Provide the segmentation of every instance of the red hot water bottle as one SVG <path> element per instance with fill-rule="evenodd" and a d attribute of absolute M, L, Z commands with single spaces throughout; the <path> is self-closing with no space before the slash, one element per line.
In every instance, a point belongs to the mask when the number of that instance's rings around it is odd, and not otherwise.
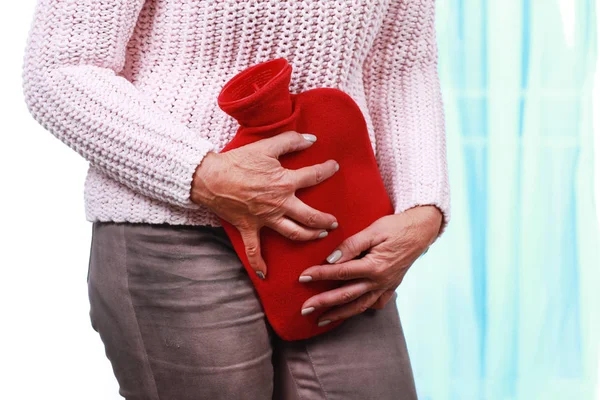
<path fill-rule="evenodd" d="M 318 281 L 301 283 L 298 279 L 302 271 L 313 265 L 327 264 L 326 258 L 343 240 L 365 228 L 380 217 L 394 213 L 393 206 L 383 184 L 370 141 L 365 120 L 359 107 L 348 94 L 335 88 L 315 88 L 295 95 L 289 92 L 292 68 L 285 58 L 277 58 L 254 65 L 237 74 L 224 85 L 218 97 L 218 105 L 225 112 L 236 119 L 240 125 L 234 137 L 220 152 L 224 152 L 290 130 L 317 135 L 317 141 L 306 149 L 282 155 L 278 158 L 284 168 L 297 169 L 333 159 L 339 163 L 340 169 L 331 177 L 316 185 L 298 190 L 296 196 L 311 207 L 335 216 L 339 225 L 324 238 L 306 241 L 292 240 L 265 226 L 260 231 L 261 251 L 267 267 L 266 280 L 260 279 L 251 268 L 246 257 L 244 244 L 236 227 L 221 218 L 224 228 L 252 281 L 269 322 L 278 336 L 287 341 L 309 338 L 333 329 L 344 321 L 339 320 L 321 327 L 317 327 L 317 319 L 326 309 L 317 310 L 305 316 L 301 315 L 301 305 L 312 296 L 342 286 L 343 281 Z"/>

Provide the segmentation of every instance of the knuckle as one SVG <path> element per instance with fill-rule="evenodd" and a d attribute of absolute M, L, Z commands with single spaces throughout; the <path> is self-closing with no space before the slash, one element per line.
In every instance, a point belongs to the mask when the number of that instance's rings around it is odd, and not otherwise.
<path fill-rule="evenodd" d="M 383 271 L 384 269 L 383 264 L 375 261 L 372 256 L 366 256 L 361 258 L 361 262 L 364 262 L 367 268 L 372 274 L 376 274 Z"/>
<path fill-rule="evenodd" d="M 281 215 L 286 206 L 287 198 L 283 196 L 262 196 L 259 198 L 257 198 L 257 205 L 251 209 L 252 216 L 258 217 L 258 221 L 266 221 L 271 219 L 275 219 L 277 216 Z"/>
<path fill-rule="evenodd" d="M 366 312 L 369 307 L 367 304 L 368 303 L 362 302 L 358 307 L 359 314 L 360 313 Z"/>
<path fill-rule="evenodd" d="M 386 268 L 380 265 L 374 265 L 370 268 L 371 270 L 371 276 L 377 280 L 380 281 L 380 280 L 384 280 L 386 276 Z M 372 262 L 369 263 L 373 264 Z"/>
<path fill-rule="evenodd" d="M 320 183 L 324 178 L 324 174 L 322 168 L 318 167 L 316 167 L 315 170 L 314 175 L 315 173 L 315 181 L 316 183 Z"/>
<path fill-rule="evenodd" d="M 288 170 L 283 169 L 281 176 L 280 175 L 278 184 L 280 189 L 285 193 L 291 193 L 295 192 L 296 184 L 295 180 Z"/>
<path fill-rule="evenodd" d="M 239 229 L 243 239 L 247 241 L 247 236 L 249 235 L 252 228 L 252 226 L 251 221 L 247 218 L 243 218 L 239 220 L 237 220 L 235 225 L 236 225 L 238 229 Z"/>
<path fill-rule="evenodd" d="M 306 220 L 307 225 L 312 226 L 316 225 L 316 224 L 318 220 L 318 214 L 315 212 L 311 212 L 308 216 Z"/>
<path fill-rule="evenodd" d="M 344 240 L 343 243 L 339 246 L 351 251 L 349 252 L 354 252 L 354 251 L 357 247 L 357 242 L 355 236 L 351 236 Z"/>
<path fill-rule="evenodd" d="M 348 267 L 344 266 L 340 266 L 337 271 L 337 279 L 340 280 L 345 280 L 349 279 L 350 275 L 350 271 Z"/>
<path fill-rule="evenodd" d="M 283 224 L 284 216 L 293 208 L 289 205 L 287 200 L 284 200 L 268 214 L 264 220 L 263 220 L 265 224 L 274 229 L 283 229 Z"/>
<path fill-rule="evenodd" d="M 346 291 L 341 293 L 341 300 L 345 303 L 347 303 L 353 300 L 354 298 L 354 297 L 351 292 Z"/>
<path fill-rule="evenodd" d="M 258 255 L 258 246 L 254 245 L 250 245 L 246 246 L 246 252 L 249 257 L 254 257 Z"/>
<path fill-rule="evenodd" d="M 289 232 L 288 237 L 289 239 L 296 240 L 300 239 L 301 235 L 301 231 L 298 229 L 294 229 Z"/>
<path fill-rule="evenodd" d="M 267 206 L 262 214 L 262 219 L 265 220 L 274 219 L 281 215 L 285 212 L 287 205 L 287 197 L 274 197 L 267 201 Z"/>

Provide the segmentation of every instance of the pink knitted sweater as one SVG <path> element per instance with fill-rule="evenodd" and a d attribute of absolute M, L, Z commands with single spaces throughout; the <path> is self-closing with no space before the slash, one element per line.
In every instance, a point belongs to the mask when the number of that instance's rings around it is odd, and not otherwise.
<path fill-rule="evenodd" d="M 87 221 L 120 221 L 221 226 L 214 212 L 189 200 L 193 173 L 208 151 L 218 152 L 236 133 L 237 122 L 218 108 L 216 100 L 222 86 L 234 75 L 252 64 L 278 57 L 285 57 L 293 67 L 291 93 L 318 87 L 334 87 L 349 93 L 363 111 L 382 177 L 397 213 L 417 205 L 435 205 L 444 213 L 444 229 L 450 216 L 443 108 L 437 71 L 437 51 L 434 27 L 434 0 L 275 1 L 131 0 L 38 0 L 24 55 L 23 88 L 26 103 L 33 117 L 46 129 L 90 162 L 83 192 Z"/>

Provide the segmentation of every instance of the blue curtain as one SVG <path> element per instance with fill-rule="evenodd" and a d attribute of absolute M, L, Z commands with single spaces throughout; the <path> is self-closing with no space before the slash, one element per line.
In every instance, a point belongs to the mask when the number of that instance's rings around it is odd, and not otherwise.
<path fill-rule="evenodd" d="M 412 266 L 398 290 L 398 304 L 421 400 L 461 399 L 578 400 L 594 399 L 597 384 L 600 325 L 600 263 L 593 178 L 592 85 L 597 54 L 595 0 L 438 0 L 436 18 L 440 59 L 439 66 L 445 105 L 453 220 L 440 240 Z"/>

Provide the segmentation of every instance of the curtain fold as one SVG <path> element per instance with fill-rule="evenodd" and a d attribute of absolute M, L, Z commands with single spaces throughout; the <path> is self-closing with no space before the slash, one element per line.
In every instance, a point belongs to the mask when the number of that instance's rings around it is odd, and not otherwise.
<path fill-rule="evenodd" d="M 594 399 L 598 376 L 598 341 L 600 337 L 600 260 L 593 178 L 592 85 L 597 54 L 595 0 L 438 0 L 436 18 L 440 59 L 439 70 L 444 99 L 453 218 L 446 233 L 411 269 L 398 290 L 398 305 L 407 340 L 420 399 L 545 399 Z"/>

